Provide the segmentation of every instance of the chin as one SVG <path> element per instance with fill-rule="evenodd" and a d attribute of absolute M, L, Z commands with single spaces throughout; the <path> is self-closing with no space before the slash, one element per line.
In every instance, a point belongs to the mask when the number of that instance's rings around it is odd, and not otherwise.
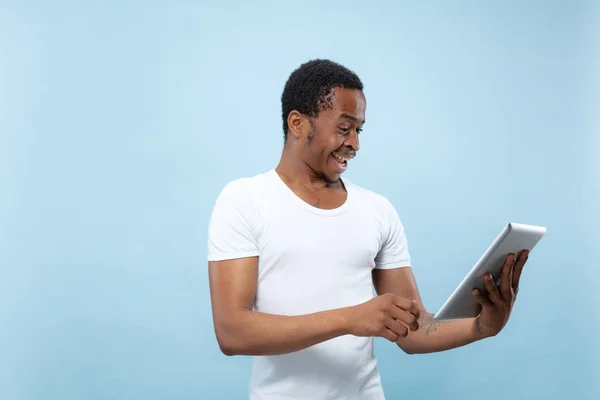
<path fill-rule="evenodd" d="M 341 177 L 341 174 L 337 173 L 330 173 L 322 172 L 321 174 L 320 172 L 320 177 L 329 184 L 333 184 L 338 183 Z"/>

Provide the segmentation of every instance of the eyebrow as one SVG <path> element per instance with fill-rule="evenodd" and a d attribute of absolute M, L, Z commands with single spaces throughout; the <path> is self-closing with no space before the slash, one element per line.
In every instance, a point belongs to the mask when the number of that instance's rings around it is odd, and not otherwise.
<path fill-rule="evenodd" d="M 351 120 L 357 122 L 359 122 L 359 119 L 353 116 L 348 114 L 342 113 L 341 115 L 340 113 L 340 118 L 350 119 Z M 365 122 L 365 120 L 363 120 L 362 123 L 363 125 Z"/>

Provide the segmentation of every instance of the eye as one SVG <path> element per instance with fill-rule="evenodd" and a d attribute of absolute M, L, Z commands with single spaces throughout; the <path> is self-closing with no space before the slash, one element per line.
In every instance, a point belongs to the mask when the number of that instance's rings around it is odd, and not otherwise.
<path fill-rule="evenodd" d="M 343 135 L 344 133 L 344 135 L 347 134 L 349 132 L 350 128 L 344 127 L 339 127 L 339 128 Z"/>
<path fill-rule="evenodd" d="M 363 130 L 362 128 L 358 128 L 357 131 L 357 135 L 361 133 Z"/>

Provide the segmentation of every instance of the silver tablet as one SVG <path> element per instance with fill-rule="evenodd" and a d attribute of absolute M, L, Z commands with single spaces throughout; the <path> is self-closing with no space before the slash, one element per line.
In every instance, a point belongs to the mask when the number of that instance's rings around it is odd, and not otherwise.
<path fill-rule="evenodd" d="M 434 318 L 436 320 L 466 318 L 476 317 L 481 312 L 481 306 L 473 299 L 472 292 L 474 288 L 486 291 L 481 277 L 488 272 L 492 274 L 497 283 L 499 279 L 502 267 L 509 253 L 514 252 L 518 254 L 523 250 L 532 250 L 546 232 L 546 227 L 535 226 L 515 223 L 509 223 L 500 233 L 443 305 Z"/>

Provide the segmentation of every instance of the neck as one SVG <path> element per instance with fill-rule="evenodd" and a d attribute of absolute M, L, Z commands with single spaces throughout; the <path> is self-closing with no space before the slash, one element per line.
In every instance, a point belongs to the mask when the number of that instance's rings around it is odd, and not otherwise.
<path fill-rule="evenodd" d="M 330 183 L 322 176 L 316 172 L 303 160 L 302 155 L 287 143 L 284 147 L 279 163 L 276 168 L 276 172 L 285 180 L 287 184 L 296 185 L 301 185 L 316 190 L 326 187 L 332 188 L 343 187 L 341 180 L 335 183 Z"/>

